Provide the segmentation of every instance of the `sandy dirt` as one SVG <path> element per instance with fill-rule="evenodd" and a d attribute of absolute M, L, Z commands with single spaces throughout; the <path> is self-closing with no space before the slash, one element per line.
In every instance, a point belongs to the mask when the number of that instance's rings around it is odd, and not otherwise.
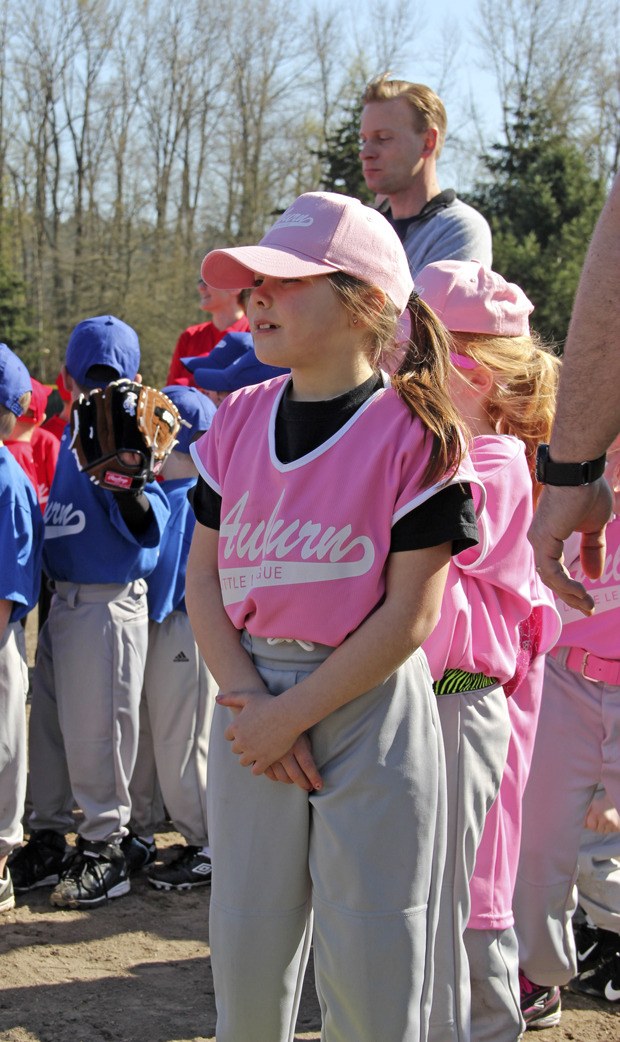
<path fill-rule="evenodd" d="M 37 890 L 18 899 L 17 909 L 3 915 L 0 927 L 0 1038 L 6 1042 L 204 1042 L 214 1040 L 215 1014 L 208 941 L 208 887 L 184 893 L 157 892 L 140 876 L 132 880 L 132 893 L 92 912 L 56 910 L 49 903 L 49 890 Z M 531 1033 L 540 1042 L 620 1042 L 620 1012 L 565 992 L 562 1022 L 558 1028 Z M 295 1040 L 317 1040 L 320 1036 L 320 1017 L 310 972 L 307 976 Z M 180 840 L 174 832 L 157 837 L 161 848 Z M 263 1039 L 249 1039 L 242 1042 L 271 1042 Z"/>
<path fill-rule="evenodd" d="M 16 908 L 0 917 L 0 1040 L 7 1042 L 214 1042 L 215 1012 L 208 937 L 208 887 L 181 893 L 155 891 L 141 875 L 133 878 L 131 893 L 91 912 L 57 910 L 49 904 L 49 890 L 40 889 L 18 898 Z M 620 1010 L 564 992 L 562 1024 L 557 1028 L 530 1034 L 541 1042 L 620 1042 Z M 320 1039 L 320 1016 L 309 967 L 295 1038 L 299 1040 Z M 170 831 L 156 837 L 164 861 L 172 856 L 171 846 L 182 838 Z M 239 1042 L 272 1042 L 266 1039 L 246 1039 Z"/>

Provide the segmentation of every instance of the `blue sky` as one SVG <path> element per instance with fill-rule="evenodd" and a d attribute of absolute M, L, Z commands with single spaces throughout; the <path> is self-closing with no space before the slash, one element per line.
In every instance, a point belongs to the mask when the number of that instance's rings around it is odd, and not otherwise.
<path fill-rule="evenodd" d="M 404 6 L 414 13 L 419 10 L 421 22 L 420 33 L 413 38 L 410 59 L 404 59 L 389 70 L 397 77 L 425 83 L 437 90 L 446 104 L 449 128 L 448 144 L 440 160 L 439 179 L 442 187 L 467 188 L 475 176 L 481 133 L 487 146 L 500 136 L 500 109 L 493 75 L 484 68 L 485 58 L 477 43 L 475 29 L 479 23 L 478 0 L 432 0 L 426 3 L 421 0 L 402 0 Z M 456 60 L 451 65 L 445 81 L 440 83 L 440 57 L 446 25 L 456 33 L 458 47 Z M 363 23 L 367 11 L 381 0 L 318 0 L 327 10 L 336 5 L 349 11 L 353 2 L 356 17 Z M 477 111 L 479 126 L 474 125 L 470 113 L 472 99 Z M 450 132 L 454 137 L 450 147 Z M 458 148 L 453 142 L 458 138 Z M 315 0 L 304 0 L 310 4 Z"/>

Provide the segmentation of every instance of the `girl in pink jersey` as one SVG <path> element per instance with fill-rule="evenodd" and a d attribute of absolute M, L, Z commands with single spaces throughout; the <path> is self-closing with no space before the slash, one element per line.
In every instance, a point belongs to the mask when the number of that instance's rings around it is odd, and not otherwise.
<path fill-rule="evenodd" d="M 515 1042 L 523 1032 L 519 1003 L 518 962 L 511 909 L 512 888 L 519 843 L 520 804 L 540 697 L 541 653 L 557 639 L 558 621 L 552 602 L 538 582 L 527 534 L 532 516 L 532 473 L 537 443 L 548 436 L 552 419 L 558 362 L 529 332 L 530 302 L 520 289 L 477 262 L 445 261 L 429 265 L 419 273 L 418 291 L 453 335 L 451 394 L 473 435 L 471 459 L 487 495 L 479 520 L 480 543 L 452 558 L 438 625 L 424 645 L 434 679 L 445 745 L 448 781 L 448 848 L 437 943 L 439 971 L 434 990 L 429 1038 L 434 1042 Z M 533 657 L 537 657 L 538 681 L 528 671 Z M 449 990 L 450 970 L 458 983 L 454 992 Z"/>
<path fill-rule="evenodd" d="M 559 987 L 577 975 L 570 988 L 609 1002 L 620 1003 L 620 936 L 603 917 L 604 937 L 590 929 L 591 941 L 580 946 L 581 959 L 577 960 L 571 922 L 577 899 L 576 882 L 583 825 L 598 823 L 605 807 L 590 808 L 601 784 L 611 807 L 620 807 L 620 437 L 609 450 L 605 477 L 614 490 L 614 514 L 606 529 L 606 561 L 600 578 L 588 579 L 581 570 L 578 533 L 571 536 L 564 546 L 564 563 L 571 576 L 584 584 L 595 603 L 594 615 L 585 616 L 558 599 L 557 605 L 562 621 L 561 637 L 545 663 L 543 695 L 530 775 L 523 800 L 523 838 L 514 896 L 515 919 L 524 988 L 543 1010 L 554 1003 L 559 1021 Z"/>
<path fill-rule="evenodd" d="M 208 806 L 213 863 L 210 939 L 218 1016 L 217 1042 L 291 1042 L 313 927 L 315 971 L 326 1042 L 421 1042 L 427 1039 L 433 949 L 445 840 L 445 775 L 440 731 L 427 661 L 419 648 L 436 621 L 451 552 L 473 545 L 477 537 L 469 485 L 476 475 L 463 456 L 459 421 L 444 391 L 450 361 L 444 332 L 425 305 L 414 299 L 406 256 L 395 233 L 379 213 L 344 195 L 310 192 L 294 202 L 257 246 L 214 251 L 203 260 L 202 275 L 211 285 L 251 287 L 248 310 L 257 354 L 266 364 L 291 368 L 292 373 L 234 393 L 220 406 L 210 432 L 191 448 L 201 476 L 193 501 L 198 520 L 188 568 L 187 606 L 199 646 L 220 688 L 210 739 Z M 413 336 L 393 380 L 379 370 L 381 355 L 394 346 L 398 318 L 409 307 Z"/>

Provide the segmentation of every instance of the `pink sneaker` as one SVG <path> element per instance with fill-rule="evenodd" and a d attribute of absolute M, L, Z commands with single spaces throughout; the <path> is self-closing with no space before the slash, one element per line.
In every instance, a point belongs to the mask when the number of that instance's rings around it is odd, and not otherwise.
<path fill-rule="evenodd" d="M 527 1030 L 545 1029 L 556 1026 L 560 1023 L 561 1015 L 560 987 L 538 985 L 527 978 L 523 972 L 519 970 L 520 998 L 521 1011 Z"/>

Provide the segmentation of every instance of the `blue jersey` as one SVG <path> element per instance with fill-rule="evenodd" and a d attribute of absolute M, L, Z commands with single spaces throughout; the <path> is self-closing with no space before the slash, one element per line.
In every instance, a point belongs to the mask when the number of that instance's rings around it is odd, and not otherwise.
<path fill-rule="evenodd" d="M 0 544 L 2 551 L 0 558 L 0 599 L 14 602 L 9 621 L 14 622 L 26 616 L 38 601 L 41 578 L 41 558 L 43 542 L 43 522 L 35 491 L 31 483 L 6 447 L 0 445 Z"/>
<path fill-rule="evenodd" d="M 45 513 L 45 539 L 43 557 L 44 570 L 53 580 L 87 584 L 123 584 L 147 576 L 157 564 L 161 537 L 170 513 L 166 496 L 156 483 L 151 483 L 144 489 L 153 510 L 153 517 L 145 533 L 135 537 L 126 525 L 113 493 L 96 486 L 85 473 L 80 472 L 70 447 L 70 433 L 68 427 L 62 437 L 57 465 Z"/>
<path fill-rule="evenodd" d="M 162 486 L 167 496 L 171 511 L 171 515 L 162 538 L 159 561 L 148 580 L 148 601 L 149 617 L 156 622 L 162 622 L 173 610 L 186 612 L 185 601 L 185 582 L 187 561 L 195 523 L 195 515 L 187 497 L 188 490 L 197 482 L 195 477 L 163 481 Z"/>

